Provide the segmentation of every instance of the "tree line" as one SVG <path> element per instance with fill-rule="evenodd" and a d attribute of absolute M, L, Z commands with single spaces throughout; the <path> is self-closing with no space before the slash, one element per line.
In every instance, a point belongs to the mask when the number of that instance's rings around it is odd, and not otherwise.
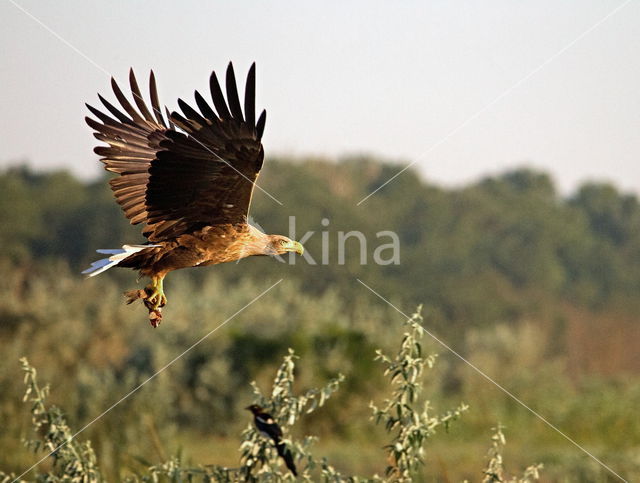
<path fill-rule="evenodd" d="M 259 181 L 262 188 L 284 204 L 279 205 L 258 189 L 253 198 L 252 221 L 269 233 L 286 233 L 293 230 L 298 239 L 305 234 L 305 248 L 316 264 L 298 261 L 294 267 L 255 259 L 237 265 L 210 267 L 231 282 L 246 274 L 257 277 L 283 274 L 298 281 L 303 289 L 315 294 L 333 288 L 348 296 L 360 290 L 353 280 L 362 279 L 388 297 L 410 304 L 425 302 L 443 323 L 485 324 L 517 318 L 539 306 L 565 301 L 596 311 L 614 307 L 632 313 L 638 309 L 637 294 L 640 289 L 640 207 L 637 196 L 623 193 L 607 183 L 585 183 L 567 198 L 560 194 L 548 174 L 522 167 L 457 189 L 445 189 L 422 179 L 416 172 L 408 170 L 359 206 L 357 202 L 397 172 L 399 166 L 376 159 L 354 158 L 335 162 L 313 159 L 271 159 Z M 144 241 L 138 229 L 129 225 L 114 201 L 107 184 L 108 176 L 86 183 L 63 171 L 37 173 L 25 167 L 12 167 L 0 173 L 0 235 L 2 256 L 17 264 L 62 260 L 78 272 L 96 258 L 94 250 Z M 374 251 L 393 240 L 388 236 L 381 240 L 380 233 L 396 234 L 400 250 L 377 253 L 386 263 L 375 263 Z M 204 277 L 202 269 L 190 271 L 192 277 Z M 345 238 L 344 233 L 358 232 L 360 237 Z"/>

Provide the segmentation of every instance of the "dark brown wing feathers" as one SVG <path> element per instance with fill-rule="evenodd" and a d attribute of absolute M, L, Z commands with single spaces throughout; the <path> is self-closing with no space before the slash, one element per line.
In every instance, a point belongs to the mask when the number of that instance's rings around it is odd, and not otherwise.
<path fill-rule="evenodd" d="M 266 110 L 263 110 L 257 122 L 256 127 L 256 135 L 258 139 L 261 139 L 263 134 L 266 121 Z"/>
<path fill-rule="evenodd" d="M 231 115 L 229 111 L 217 78 L 215 71 L 210 75 L 210 90 L 216 111 L 221 119 L 231 119 Z"/>
<path fill-rule="evenodd" d="M 150 96 L 155 118 L 158 123 L 162 126 L 166 128 L 167 126 L 163 117 L 161 108 L 159 102 L 157 88 L 153 71 L 151 71 L 150 74 L 149 84 Z"/>
<path fill-rule="evenodd" d="M 218 122 L 218 117 L 213 110 L 205 100 L 203 96 L 196 90 L 194 92 L 194 96 L 197 105 L 200 110 L 205 118 L 206 118 L 212 122 Z"/>
<path fill-rule="evenodd" d="M 178 99 L 178 104 L 180 108 L 188 119 L 192 126 L 196 129 L 200 129 L 203 127 L 211 124 L 211 122 L 207 122 L 207 120 L 185 102 L 181 99 Z"/>
<path fill-rule="evenodd" d="M 260 142 L 265 122 L 265 111 L 255 124 L 255 65 L 251 66 L 247 79 L 244 100 L 244 117 L 240 104 L 233 68 L 230 63 L 226 75 L 226 101 L 214 72 L 210 79 L 211 96 L 215 111 L 199 93 L 195 91 L 195 99 L 199 112 L 182 100 L 177 100 L 182 114 L 167 111 L 168 123 L 163 117 L 154 76 L 151 71 L 149 82 L 151 109 L 146 105 L 133 70 L 129 75 L 129 82 L 135 106 L 128 100 L 113 78 L 112 87 L 121 109 L 117 108 L 101 96 L 100 100 L 111 116 L 91 106 L 87 106 L 97 120 L 87 117 L 87 122 L 95 131 L 95 137 L 109 145 L 96 147 L 95 152 L 101 156 L 107 170 L 121 175 L 109 181 L 115 197 L 132 224 L 145 222 L 143 233 L 152 241 L 160 241 L 194 231 L 208 225 L 244 222 L 247 215 L 254 183 L 263 161 L 263 150 Z M 184 132 L 176 131 L 175 126 L 180 127 Z"/>
<path fill-rule="evenodd" d="M 243 122 L 244 120 L 242 111 L 236 86 L 236 81 L 234 71 L 231 63 L 230 62 L 226 72 L 226 81 L 227 99 L 231 113 L 236 120 Z"/>
<path fill-rule="evenodd" d="M 145 103 L 139 88 L 133 69 L 130 69 L 129 77 L 132 94 L 137 107 L 140 112 L 145 119 L 147 121 L 154 125 L 156 124 L 156 120 L 152 116 Z"/>
<path fill-rule="evenodd" d="M 129 102 L 120 89 L 114 78 L 111 78 L 111 85 L 114 93 L 117 99 L 122 107 L 129 115 L 132 119 L 135 125 L 139 125 L 144 124 L 144 120 L 136 110 Z M 134 92 L 134 84 L 131 87 L 132 92 Z M 134 95 L 135 98 L 135 92 Z"/>
<path fill-rule="evenodd" d="M 244 108 L 246 124 L 251 127 L 255 126 L 255 63 L 253 63 L 250 68 L 247 78 L 245 89 Z"/>

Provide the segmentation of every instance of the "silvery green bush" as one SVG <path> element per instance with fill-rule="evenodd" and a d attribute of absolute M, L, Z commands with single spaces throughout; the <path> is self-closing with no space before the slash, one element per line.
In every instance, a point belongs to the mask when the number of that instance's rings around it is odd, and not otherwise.
<path fill-rule="evenodd" d="M 309 434 L 298 440 L 291 436 L 291 428 L 304 416 L 323 406 L 339 388 L 344 377 L 339 375 L 320 388 L 312 388 L 297 396 L 294 389 L 297 356 L 290 348 L 275 375 L 270 393 L 264 395 L 256 383 L 252 383 L 254 402 L 268 410 L 283 430 L 285 443 L 294 455 L 299 473 L 298 479 L 309 482 L 318 481 L 329 483 L 350 482 L 410 482 L 419 477 L 420 468 L 426 463 L 425 445 L 439 427 L 447 429 L 450 423 L 460 417 L 468 407 L 462 403 L 456 408 L 436 415 L 428 400 L 422 397 L 425 371 L 433 368 L 437 356 L 423 353 L 421 342 L 424 332 L 420 310 L 405 322 L 405 330 L 397 352 L 390 356 L 379 349 L 374 356 L 382 365 L 390 386 L 389 397 L 380 404 L 370 403 L 376 424 L 383 424 L 391 439 L 382 449 L 386 454 L 388 463 L 384 476 L 374 475 L 365 477 L 342 474 L 324 458 L 313 456 L 313 445 L 317 438 Z M 48 453 L 53 467 L 46 473 L 35 473 L 32 481 L 87 483 L 104 481 L 90 442 L 75 437 L 61 409 L 46 404 L 50 388 L 39 386 L 36 370 L 24 357 L 21 361 L 26 387 L 24 401 L 31 404 L 32 424 L 37 437 L 25 442 L 40 458 Z M 241 435 L 239 466 L 232 468 L 215 465 L 185 467 L 178 455 L 161 464 L 149 466 L 144 474 L 130 475 L 125 479 L 130 482 L 198 481 L 211 482 L 275 482 L 296 481 L 295 477 L 284 467 L 271 440 L 262 436 L 250 423 Z M 483 482 L 529 482 L 537 480 L 542 465 L 534 465 L 527 468 L 520 479 L 506 477 L 503 467 L 502 452 L 505 442 L 502 426 L 498 426 L 493 436 Z M 13 482 L 17 476 L 0 472 L 0 483 Z"/>

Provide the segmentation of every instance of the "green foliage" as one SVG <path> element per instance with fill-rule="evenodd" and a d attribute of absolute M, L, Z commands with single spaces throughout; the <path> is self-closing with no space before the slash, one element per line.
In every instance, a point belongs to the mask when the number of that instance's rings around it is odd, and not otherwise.
<path fill-rule="evenodd" d="M 61 481 L 77 483 L 94 482 L 102 481 L 102 476 L 97 466 L 95 453 L 89 441 L 83 443 L 77 439 L 69 427 L 62 411 L 55 406 L 47 407 L 45 403 L 49 393 L 49 385 L 41 388 L 38 383 L 36 369 L 29 364 L 26 358 L 21 358 L 20 362 L 24 373 L 24 381 L 26 389 L 23 401 L 31 403 L 32 426 L 41 438 L 26 441 L 26 445 L 34 451 L 39 457 L 42 453 L 52 458 L 54 469 L 46 475 L 39 476 L 36 481 L 57 482 Z M 15 475 L 9 477 L 14 480 Z M 4 474 L 0 473 L 0 479 Z"/>
<path fill-rule="evenodd" d="M 408 329 L 395 356 L 391 358 L 377 351 L 377 358 L 386 366 L 385 375 L 389 376 L 394 389 L 381 410 L 371 404 L 377 422 L 384 421 L 388 431 L 397 432 L 386 448 L 394 463 L 387 468 L 385 480 L 374 474 L 371 478 L 343 475 L 327 462 L 325 458 L 319 461 L 311 454 L 311 446 L 318 438 L 307 436 L 300 442 L 287 437 L 283 441 L 294 454 L 299 466 L 303 466 L 299 476 L 305 481 L 317 481 L 317 468 L 323 482 L 412 482 L 423 462 L 424 448 L 428 438 L 435 434 L 435 428 L 442 425 L 446 426 L 468 408 L 464 405 L 441 416 L 429 416 L 429 401 L 424 401 L 424 411 L 418 412 L 414 407 L 422 390 L 423 372 L 425 365 L 432 369 L 435 359 L 434 355 L 423 357 L 419 339 L 423 336 L 422 317 L 417 312 L 406 323 Z M 21 363 L 25 376 L 26 390 L 24 400 L 31 403 L 32 424 L 41 439 L 27 441 L 27 445 L 37 453 L 41 450 L 46 454 L 43 460 L 52 457 L 54 469 L 46 474 L 37 474 L 36 481 L 98 482 L 103 480 L 90 442 L 80 442 L 70 429 L 61 410 L 54 406 L 47 407 L 45 403 L 50 389 L 39 387 L 35 369 L 22 357 Z M 147 472 L 125 477 L 126 481 L 141 481 L 145 482 L 197 480 L 223 482 L 267 482 L 296 481 L 289 471 L 281 472 L 279 458 L 271 439 L 263 437 L 251 423 L 242 433 L 240 467 L 230 468 L 213 464 L 190 468 L 183 466 L 179 457 L 175 457 L 166 462 L 148 467 Z M 339 375 L 321 388 L 307 390 L 304 394 L 296 396 L 293 390 L 297 355 L 290 349 L 275 375 L 270 396 L 264 396 L 257 384 L 253 381 L 254 402 L 269 410 L 286 436 L 301 417 L 312 413 L 319 408 L 337 391 L 345 376 Z M 500 427 L 495 435 L 489 462 L 485 481 L 504 481 L 500 451 L 505 442 Z M 536 481 L 541 464 L 527 468 L 523 482 Z M 16 477 L 0 471 L 1 482 Z"/>
<path fill-rule="evenodd" d="M 316 260 L 321 259 L 321 218 L 329 218 L 330 265 L 286 265 L 260 258 L 208 268 L 172 273 L 165 284 L 171 302 L 165 312 L 166 325 L 152 332 L 138 306 L 123 306 L 121 291 L 135 287 L 135 273 L 117 269 L 89 281 L 77 273 L 96 257 L 94 250 L 143 241 L 138 228 L 130 226 L 113 200 L 105 179 L 86 184 L 65 173 L 36 173 L 18 167 L 0 174 L 0 350 L 6 362 L 0 366 L 0 467 L 17 473 L 33 463 L 33 456 L 19 442 L 29 429 L 18 402 L 23 391 L 13 362 L 25 354 L 56 390 L 49 399 L 64 410 L 70 427 L 83 426 L 275 281 L 286 279 L 258 305 L 246 310 L 86 431 L 106 481 L 150 477 L 149 467 L 155 467 L 162 480 L 171 467 L 193 468 L 194 475 L 203 475 L 196 462 L 210 462 L 212 445 L 220 468 L 237 468 L 236 436 L 246 427 L 251 380 L 266 388 L 289 346 L 305 362 L 296 366 L 296 384 L 303 395 L 308 388 L 321 387 L 339 372 L 347 377 L 330 403 L 287 430 L 294 449 L 305 441 L 303 433 L 319 436 L 312 449 L 319 456 L 313 475 L 338 482 L 342 475 L 379 473 L 394 465 L 379 455 L 386 429 L 366 422 L 362 416 L 369 400 L 391 399 L 386 380 L 372 356 L 375 348 L 392 355 L 395 314 L 353 280 L 358 277 L 403 308 L 426 299 L 430 327 L 443 340 L 631 481 L 640 475 L 636 444 L 640 434 L 639 322 L 640 304 L 640 239 L 638 199 L 603 184 L 587 184 L 566 200 L 558 194 L 548 175 L 521 168 L 452 190 L 426 183 L 410 169 L 360 206 L 356 203 L 398 170 L 398 166 L 363 157 L 339 161 L 270 159 L 259 184 L 286 204 L 282 208 L 257 191 L 252 209 L 255 220 L 268 232 L 286 234 L 289 215 L 296 215 L 296 234 L 316 231 L 305 246 Z M 487 428 L 502 420 L 510 429 L 509 460 L 514 467 L 525 467 L 532 460 L 545 462 L 545 476 L 551 480 L 605 481 L 611 475 L 463 364 L 445 353 L 438 358 L 438 371 L 425 371 L 434 407 L 456 407 L 461 400 L 471 403 L 463 424 L 453 424 L 446 438 L 428 438 L 427 464 L 418 470 L 422 479 L 477 480 Z M 371 242 L 379 230 L 395 230 L 401 238 L 401 266 L 360 266 L 355 245 L 349 247 L 345 266 L 336 264 L 336 231 L 361 230 Z M 419 415 L 424 411 L 418 396 L 412 410 Z"/>
<path fill-rule="evenodd" d="M 293 426 L 303 413 L 308 415 L 323 406 L 329 397 L 337 390 L 344 378 L 341 374 L 321 389 L 311 389 L 299 396 L 295 396 L 293 391 L 295 362 L 296 356 L 290 348 L 289 353 L 276 373 L 270 397 L 264 396 L 256 383 L 252 381 L 252 386 L 254 393 L 254 402 L 268 410 L 282 429 L 286 435 L 289 428 Z M 262 436 L 252 424 L 242 432 L 241 457 L 242 464 L 241 475 L 248 481 L 259 478 L 265 481 L 277 481 L 290 478 L 289 471 L 285 469 L 285 476 L 279 471 L 280 461 L 271 441 Z M 306 437 L 301 443 L 293 444 L 291 440 L 285 438 L 284 442 L 289 448 L 293 447 L 297 459 L 307 459 L 307 468 L 312 468 L 316 465 L 309 451 L 314 438 Z M 307 469 L 300 476 L 306 480 L 311 481 Z"/>
<path fill-rule="evenodd" d="M 483 483 L 529 483 L 539 480 L 540 476 L 540 471 L 544 468 L 542 464 L 531 465 L 524 470 L 522 477 L 518 478 L 508 478 L 505 474 L 502 455 L 503 449 L 506 444 L 506 439 L 504 435 L 502 426 L 498 425 L 494 430 L 492 437 L 492 445 L 488 452 L 488 457 L 487 466 L 484 473 Z"/>
<path fill-rule="evenodd" d="M 0 176 L 0 204 L 3 208 L 0 212 L 0 243 L 5 257 L 16 260 L 22 260 L 28 258 L 31 254 L 32 241 L 38 238 L 44 232 L 40 215 L 43 206 L 33 200 L 34 190 L 33 174 L 24 169 L 12 169 L 7 171 Z"/>
<path fill-rule="evenodd" d="M 423 410 L 416 410 L 422 386 L 424 367 L 432 368 L 435 362 L 435 355 L 423 355 L 420 340 L 424 332 L 422 325 L 423 321 L 420 310 L 406 321 L 409 330 L 404 335 L 399 351 L 393 358 L 386 355 L 381 351 L 377 351 L 376 359 L 382 362 L 386 367 L 384 373 L 389 379 L 394 388 L 391 398 L 386 400 L 381 408 L 371 405 L 377 423 L 384 422 L 387 432 L 397 432 L 390 444 L 386 446 L 392 463 L 386 468 L 385 473 L 390 480 L 399 482 L 410 481 L 418 466 L 423 461 L 424 445 L 429 437 L 435 434 L 436 428 L 440 426 L 448 427 L 450 422 L 458 418 L 468 407 L 462 403 L 457 409 L 446 412 L 444 415 L 432 416 L 429 401 L 422 401 Z"/>
<path fill-rule="evenodd" d="M 567 299 L 592 308 L 619 307 L 637 314 L 640 283 L 640 204 L 635 196 L 620 193 L 608 185 L 586 184 L 567 200 L 560 198 L 549 175 L 526 169 L 517 169 L 459 189 L 444 190 L 423 182 L 410 170 L 358 207 L 357 202 L 398 168 L 373 159 L 358 158 L 335 163 L 318 160 L 269 160 L 269 168 L 261 177 L 261 186 L 284 202 L 287 209 L 283 210 L 261 192 L 256 192 L 252 216 L 268 232 L 287 233 L 290 216 L 296 216 L 296 236 L 312 231 L 305 248 L 317 262 L 322 258 L 321 230 L 329 232 L 329 265 L 311 266 L 300 260 L 295 268 L 273 263 L 250 262 L 257 278 L 285 274 L 298 280 L 304 290 L 319 293 L 331 287 L 351 294 L 352 276 L 368 280 L 386 293 L 397 293 L 405 303 L 417 303 L 425 298 L 443 323 L 485 325 L 533 312 L 540 313 L 539 305 Z M 22 167 L 0 173 L 0 237 L 4 256 L 17 260 L 63 258 L 77 271 L 95 258 L 94 249 L 142 241 L 138 229 L 130 226 L 113 200 L 105 179 L 86 185 L 65 173 L 35 174 Z M 380 230 L 393 230 L 401 239 L 401 266 L 359 265 L 360 251 L 355 241 L 348 245 L 345 265 L 337 264 L 338 231 L 359 230 L 367 236 L 367 258 L 370 263 Z M 215 267 L 228 281 L 237 281 L 239 274 L 234 265 Z M 325 229 L 319 222 L 326 217 L 330 223 Z"/>

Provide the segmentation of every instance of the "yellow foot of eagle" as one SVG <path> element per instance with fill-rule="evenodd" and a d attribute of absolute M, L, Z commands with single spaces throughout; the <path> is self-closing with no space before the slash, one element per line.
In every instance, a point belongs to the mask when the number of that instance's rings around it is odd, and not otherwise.
<path fill-rule="evenodd" d="M 138 299 L 142 299 L 144 304 L 149 311 L 149 319 L 152 326 L 157 327 L 160 323 L 162 319 L 161 309 L 166 305 L 167 299 L 163 291 L 163 278 L 153 278 L 150 284 L 146 286 L 144 290 L 137 290 L 129 291 L 124 294 L 127 299 L 127 304 L 131 304 Z"/>

